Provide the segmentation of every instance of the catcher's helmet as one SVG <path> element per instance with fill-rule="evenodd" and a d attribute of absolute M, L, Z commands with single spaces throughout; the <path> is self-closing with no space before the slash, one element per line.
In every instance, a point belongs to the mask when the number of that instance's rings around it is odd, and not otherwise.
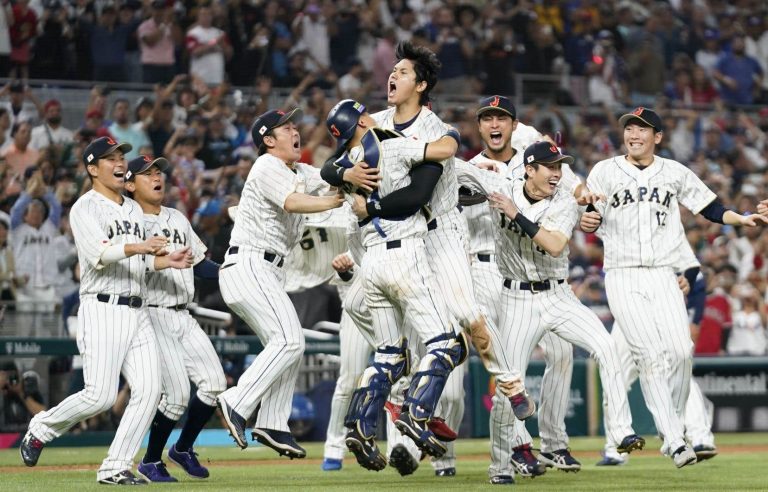
<path fill-rule="evenodd" d="M 361 115 L 367 111 L 364 105 L 351 99 L 345 99 L 336 104 L 329 113 L 326 121 L 326 125 L 331 135 L 337 139 L 337 149 L 343 147 L 354 135 L 357 124 Z"/>

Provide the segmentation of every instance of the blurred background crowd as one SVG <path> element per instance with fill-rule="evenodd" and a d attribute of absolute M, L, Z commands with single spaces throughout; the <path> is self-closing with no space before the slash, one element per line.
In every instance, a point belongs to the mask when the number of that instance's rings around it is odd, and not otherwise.
<path fill-rule="evenodd" d="M 95 137 L 107 135 L 134 145 L 128 158 L 141 154 L 167 157 L 173 166 L 168 176 L 167 205 L 187 213 L 214 261 L 222 262 L 232 225 L 225 210 L 236 203 L 256 154 L 250 142 L 250 122 L 268 108 L 302 107 L 302 161 L 320 166 L 335 147 L 323 124 L 329 110 L 340 98 L 357 98 L 374 111 L 386 107 L 385 89 L 397 41 L 408 40 L 430 47 L 443 63 L 431 108 L 462 132 L 461 158 L 469 159 L 482 149 L 475 116 L 476 103 L 483 94 L 504 94 L 516 100 L 519 120 L 553 137 L 558 133 L 564 151 L 576 157 L 574 169 L 584 179 L 596 162 L 623 151 L 617 116 L 638 105 L 653 107 L 663 116 L 665 128 L 660 154 L 688 165 L 734 210 L 755 212 L 757 202 L 768 197 L 766 134 L 768 127 L 768 5 L 762 0 L 638 0 L 634 1 L 558 0 L 432 1 L 416 0 L 175 0 L 2 0 L 0 11 L 0 76 L 8 81 L 0 90 L 0 303 L 0 327 L 7 324 L 12 309 L 25 335 L 36 336 L 40 315 L 66 321 L 77 305 L 77 259 L 67 216 L 70 206 L 90 186 L 81 159 L 82 148 Z M 697 331 L 696 353 L 703 355 L 766 355 L 766 314 L 768 263 L 768 233 L 759 228 L 740 231 L 683 213 L 688 238 L 701 262 L 707 285 L 706 313 Z M 571 282 L 580 298 L 597 312 L 608 328 L 612 323 L 601 279 L 602 245 L 594 235 L 575 232 L 571 247 Z M 199 304 L 226 311 L 216 286 L 199 285 Z M 251 333 L 236 323 L 229 333 Z M 337 304 L 329 318 L 338 316 Z"/>

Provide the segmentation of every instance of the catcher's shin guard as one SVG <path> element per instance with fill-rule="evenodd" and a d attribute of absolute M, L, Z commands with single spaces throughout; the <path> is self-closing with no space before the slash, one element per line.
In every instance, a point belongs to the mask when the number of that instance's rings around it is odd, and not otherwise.
<path fill-rule="evenodd" d="M 457 334 L 445 334 L 427 341 L 427 353 L 420 366 L 420 370 L 414 374 L 405 403 L 410 414 L 417 419 L 427 418 L 431 417 L 444 388 L 448 376 L 454 368 L 465 361 L 469 352 L 469 346 L 464 332 Z"/>
<path fill-rule="evenodd" d="M 361 377 L 360 386 L 354 393 L 345 420 L 345 427 L 354 428 L 356 423 L 359 422 L 358 429 L 365 438 L 375 435 L 379 412 L 383 407 L 392 385 L 402 377 L 410 372 L 410 353 L 407 347 L 407 341 L 402 337 L 399 346 L 389 346 L 378 349 L 375 355 L 373 364 L 366 369 Z"/>

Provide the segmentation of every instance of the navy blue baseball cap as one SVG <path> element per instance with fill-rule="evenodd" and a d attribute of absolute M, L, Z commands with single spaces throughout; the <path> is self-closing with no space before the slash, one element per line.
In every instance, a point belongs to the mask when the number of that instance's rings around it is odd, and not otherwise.
<path fill-rule="evenodd" d="M 337 149 L 342 148 L 354 136 L 356 127 L 361 115 L 366 112 L 366 107 L 362 104 L 351 99 L 345 99 L 336 104 L 331 110 L 327 116 L 326 125 L 331 135 L 337 139 Z"/>
<path fill-rule="evenodd" d="M 479 118 L 483 114 L 490 111 L 500 111 L 509 115 L 513 120 L 516 119 L 516 110 L 511 100 L 503 96 L 495 95 L 482 99 L 480 102 L 479 107 L 476 112 L 476 116 Z"/>
<path fill-rule="evenodd" d="M 297 123 L 302 118 L 303 112 L 298 107 L 288 112 L 280 110 L 271 110 L 264 113 L 257 117 L 252 127 L 251 132 L 254 145 L 257 149 L 262 145 L 264 137 L 268 135 L 273 129 L 281 126 L 291 121 Z"/>
<path fill-rule="evenodd" d="M 624 115 L 619 118 L 619 123 L 622 127 L 626 127 L 629 122 L 633 120 L 638 120 L 646 125 L 651 127 L 658 131 L 663 131 L 663 126 L 661 118 L 652 110 L 642 107 L 638 107 L 632 112 Z"/>
<path fill-rule="evenodd" d="M 166 172 L 170 166 L 168 160 L 162 157 L 154 158 L 145 155 L 141 155 L 128 162 L 127 169 L 124 177 L 125 181 L 132 181 L 136 175 L 144 172 L 154 165 L 158 167 L 162 172 Z"/>
<path fill-rule="evenodd" d="M 541 141 L 528 146 L 525 151 L 524 156 L 524 164 L 531 164 L 535 162 L 537 163 L 546 165 L 561 162 L 572 164 L 574 160 L 571 156 L 565 155 L 560 152 L 557 146 L 549 142 Z"/>
<path fill-rule="evenodd" d="M 94 140 L 86 147 L 83 153 L 83 160 L 86 165 L 92 164 L 96 165 L 99 159 L 119 149 L 124 154 L 132 150 L 132 145 L 128 143 L 119 143 L 110 137 L 102 137 Z"/>

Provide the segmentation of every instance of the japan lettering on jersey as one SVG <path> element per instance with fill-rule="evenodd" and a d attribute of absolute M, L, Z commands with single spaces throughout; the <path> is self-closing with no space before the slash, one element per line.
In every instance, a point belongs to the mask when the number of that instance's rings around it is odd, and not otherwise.
<path fill-rule="evenodd" d="M 15 228 L 10 236 L 10 243 L 13 251 L 15 267 L 19 274 L 29 275 L 28 286 L 33 287 L 47 287 L 56 283 L 58 273 L 57 256 L 54 245 L 54 239 L 60 236 L 55 226 L 49 221 L 45 221 L 38 229 L 25 223 L 21 224 Z"/>
<path fill-rule="evenodd" d="M 383 140 L 379 143 L 380 157 L 378 166 L 380 179 L 378 186 L 378 195 L 380 199 L 396 190 L 408 186 L 411 182 L 410 172 L 413 165 L 423 161 L 425 150 L 425 142 L 414 137 L 407 138 L 400 137 Z M 399 220 L 380 219 L 377 223 L 371 221 L 362 226 L 362 243 L 366 248 L 379 243 L 421 235 L 427 233 L 426 222 L 422 213 L 417 213 Z M 360 147 L 350 149 L 350 156 L 354 159 L 354 155 L 361 152 Z"/>
<path fill-rule="evenodd" d="M 454 167 L 454 157 L 443 161 L 443 171 L 433 192 L 430 202 L 430 208 L 434 217 L 454 211 L 458 203 L 458 189 Z M 441 121 L 439 117 L 428 108 L 423 107 L 413 123 L 401 132 L 408 137 L 416 137 L 425 142 L 437 140 L 446 134 L 448 128 L 446 124 Z M 372 115 L 378 127 L 394 131 L 394 120 L 395 108 L 392 107 Z"/>
<path fill-rule="evenodd" d="M 96 191 L 91 190 L 79 198 L 73 206 L 69 216 L 79 260 L 81 272 L 80 294 L 109 294 L 127 296 L 140 296 L 143 290 L 146 267 L 145 255 L 136 255 L 104 266 L 100 261 L 101 256 L 106 248 L 112 245 L 140 243 L 146 240 L 143 212 L 138 203 L 125 196 L 122 204 L 117 204 Z M 154 261 L 154 256 L 146 256 L 146 261 Z"/>
<path fill-rule="evenodd" d="M 147 236 L 164 236 L 168 241 L 167 250 L 171 252 L 189 246 L 193 255 L 193 264 L 197 264 L 205 259 L 207 248 L 194 231 L 188 219 L 180 211 L 162 206 L 159 215 L 145 214 L 144 218 Z M 194 282 L 194 273 L 192 268 L 182 269 L 169 268 L 164 270 L 147 273 L 146 284 L 147 288 L 145 298 L 148 304 L 166 307 L 189 303 L 193 301 L 195 287 Z"/>
<path fill-rule="evenodd" d="M 525 180 L 521 179 L 512 180 L 500 176 L 496 173 L 479 169 L 471 165 L 465 164 L 457 166 L 457 176 L 460 185 L 487 195 L 496 192 L 509 196 L 523 215 L 546 230 L 560 232 L 569 238 L 579 217 L 578 205 L 570 192 L 558 186 L 553 196 L 530 204 L 523 192 Z M 566 279 L 568 275 L 568 247 L 556 258 L 549 255 L 521 230 L 516 222 L 509 220 L 503 213 L 494 216 L 498 221 L 497 226 L 500 233 L 496 246 L 496 260 L 500 271 L 504 277 L 522 281 L 540 281 L 548 279 Z"/>
<path fill-rule="evenodd" d="M 605 242 L 604 269 L 630 267 L 673 267 L 678 257 L 679 239 L 684 233 L 680 218 L 679 204 L 683 205 L 696 215 L 717 197 L 689 168 L 676 161 L 655 156 L 653 164 L 642 170 L 633 165 L 622 155 L 596 163 L 588 178 L 587 187 L 594 193 L 604 195 L 607 199 L 596 204 L 596 208 L 604 219 L 596 234 Z"/>
<path fill-rule="evenodd" d="M 286 257 L 298 241 L 302 232 L 304 215 L 286 212 L 283 207 L 288 196 L 294 193 L 317 194 L 327 192 L 331 187 L 320 178 L 319 170 L 306 164 L 296 163 L 293 170 L 278 158 L 270 154 L 263 154 L 255 162 L 250 171 L 242 192 L 230 241 L 231 246 L 244 246 L 256 249 L 262 249 Z"/>

